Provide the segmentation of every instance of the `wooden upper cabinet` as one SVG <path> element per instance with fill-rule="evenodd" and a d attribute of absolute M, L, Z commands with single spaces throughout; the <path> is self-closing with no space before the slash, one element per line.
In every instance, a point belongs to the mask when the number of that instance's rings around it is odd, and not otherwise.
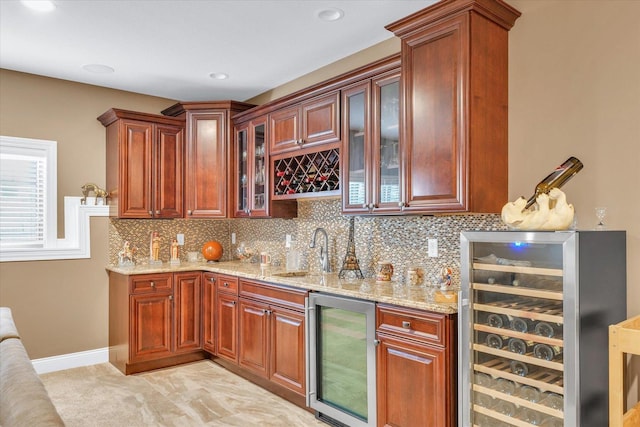
<path fill-rule="evenodd" d="M 499 212 L 507 200 L 508 168 L 507 113 L 508 95 L 508 32 L 521 13 L 501 1 L 450 0 L 441 2 L 387 26 L 402 42 L 402 77 L 404 114 L 401 119 L 401 138 L 403 146 L 403 174 L 405 178 L 402 198 L 405 212 L 415 213 L 444 212 Z"/>
<path fill-rule="evenodd" d="M 335 91 L 330 93 L 287 107 L 275 111 L 270 114 L 269 126 L 270 130 L 270 153 L 273 155 L 315 145 L 336 142 L 340 141 L 339 102 L 339 92 Z"/>
<path fill-rule="evenodd" d="M 186 122 L 185 177 L 185 218 L 225 218 L 229 217 L 231 170 L 231 133 L 233 128 L 230 117 L 234 114 L 252 107 L 252 105 L 231 101 L 221 101 L 217 102 L 191 102 L 179 103 L 163 111 L 165 115 L 183 118 Z"/>
<path fill-rule="evenodd" d="M 110 109 L 98 118 L 106 128 L 107 142 L 107 190 L 110 195 L 110 214 L 122 218 L 175 218 L 183 216 L 183 176 L 184 124 L 182 120 L 156 115 L 114 109 Z"/>

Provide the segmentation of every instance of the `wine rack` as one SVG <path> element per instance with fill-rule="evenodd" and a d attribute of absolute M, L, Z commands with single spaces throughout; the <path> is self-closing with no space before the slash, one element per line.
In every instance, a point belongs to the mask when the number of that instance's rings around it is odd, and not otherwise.
<path fill-rule="evenodd" d="M 607 325 L 597 325 L 587 307 L 598 307 L 598 315 L 612 321 L 626 310 L 624 273 L 625 251 L 624 232 L 533 232 L 463 232 L 461 242 L 462 271 L 460 350 L 459 390 L 462 396 L 460 416 L 463 425 L 482 426 L 602 426 L 592 413 L 593 402 L 608 386 L 590 372 L 606 367 L 607 353 L 606 344 L 601 349 L 598 340 L 607 338 Z M 588 335 L 589 348 L 582 349 L 590 365 L 600 360 L 603 366 L 584 369 L 580 360 L 582 335 Z M 601 419 L 607 406 L 595 410 Z M 589 404 L 582 407 L 580 399 L 589 400 Z M 577 277 L 581 277 L 579 294 Z"/>
<path fill-rule="evenodd" d="M 278 159 L 274 160 L 273 175 L 273 200 L 301 197 L 301 195 L 313 196 L 328 195 L 338 195 L 340 188 L 339 150 L 335 148 L 328 150 L 303 154 L 297 156 Z"/>

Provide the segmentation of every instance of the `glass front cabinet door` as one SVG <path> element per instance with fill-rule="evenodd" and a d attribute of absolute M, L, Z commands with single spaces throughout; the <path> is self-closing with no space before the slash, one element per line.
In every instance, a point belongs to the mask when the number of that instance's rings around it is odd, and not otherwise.
<path fill-rule="evenodd" d="M 266 131 L 266 120 L 255 120 L 238 126 L 235 133 L 236 181 L 235 208 L 235 217 L 264 217 L 268 215 L 267 209 L 268 197 L 268 175 L 266 169 L 268 165 L 268 151 L 265 143 Z"/>
<path fill-rule="evenodd" d="M 594 427 L 607 425 L 608 375 L 608 325 L 624 320 L 626 309 L 625 232 L 463 232 L 461 238 L 461 282 L 459 346 L 459 366 L 460 422 L 466 426 L 541 426 Z"/>
<path fill-rule="evenodd" d="M 400 203 L 399 110 L 399 71 L 393 71 L 365 82 L 353 85 L 343 90 L 343 144 L 341 152 L 343 200 L 342 209 L 344 213 L 362 213 L 369 214 L 398 212 L 402 207 Z"/>

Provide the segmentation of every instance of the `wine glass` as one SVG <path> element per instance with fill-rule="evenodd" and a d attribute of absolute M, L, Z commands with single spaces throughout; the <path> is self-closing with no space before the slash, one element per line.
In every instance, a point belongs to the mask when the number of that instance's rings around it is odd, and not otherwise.
<path fill-rule="evenodd" d="M 595 210 L 596 217 L 597 217 L 599 222 L 598 222 L 596 226 L 596 230 L 602 230 L 606 229 L 606 226 L 604 222 L 604 219 L 606 216 L 607 207 L 596 207 Z"/>

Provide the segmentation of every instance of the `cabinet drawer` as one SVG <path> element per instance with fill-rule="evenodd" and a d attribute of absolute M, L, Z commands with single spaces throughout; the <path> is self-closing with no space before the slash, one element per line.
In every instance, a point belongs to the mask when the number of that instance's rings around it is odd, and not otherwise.
<path fill-rule="evenodd" d="M 304 309 L 305 298 L 308 294 L 308 291 L 300 289 L 291 289 L 269 284 L 259 283 L 251 281 L 242 280 L 240 283 L 240 296 L 258 299 L 261 301 L 284 306 L 300 310 Z"/>
<path fill-rule="evenodd" d="M 172 274 L 151 274 L 149 275 L 141 275 L 131 276 L 129 283 L 130 285 L 130 294 L 138 294 L 158 292 L 172 292 L 173 287 Z"/>
<path fill-rule="evenodd" d="M 378 305 L 376 319 L 378 331 L 423 342 L 427 342 L 442 346 L 446 345 L 448 332 L 446 329 L 446 315 L 392 306 L 382 305 Z"/>
<path fill-rule="evenodd" d="M 238 278 L 233 276 L 219 275 L 216 281 L 216 288 L 218 292 L 222 292 L 237 295 L 238 293 Z"/>

